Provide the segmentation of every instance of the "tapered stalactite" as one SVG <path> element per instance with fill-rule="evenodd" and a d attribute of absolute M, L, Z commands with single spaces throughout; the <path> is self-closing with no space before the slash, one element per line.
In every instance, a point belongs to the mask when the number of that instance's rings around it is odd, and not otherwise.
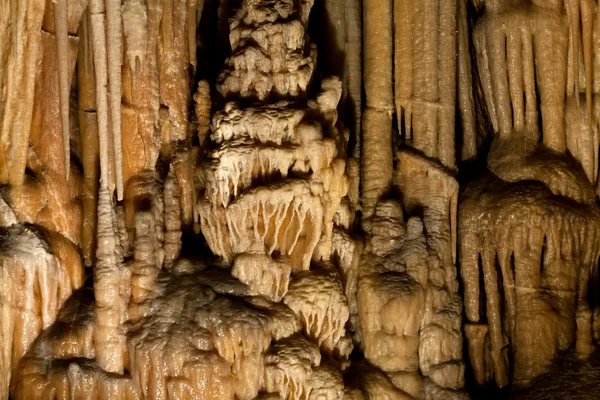
<path fill-rule="evenodd" d="M 110 171 L 113 167 L 110 163 L 109 150 L 109 121 L 108 94 L 107 90 L 108 80 L 107 50 L 106 43 L 106 14 L 105 5 L 102 0 L 90 0 L 89 8 L 90 12 L 90 37 L 91 35 L 96 85 L 95 91 L 96 95 L 96 104 L 98 120 L 99 154 L 100 160 L 100 184 L 102 188 L 114 188 L 113 182 L 109 181 Z"/>
<path fill-rule="evenodd" d="M 186 39 L 188 46 L 187 52 L 189 60 L 188 61 L 195 73 L 197 66 L 197 45 L 196 40 L 197 20 L 197 16 L 201 15 L 201 11 L 205 0 L 186 0 L 186 26 L 187 32 Z M 198 8 L 200 8 L 200 13 L 196 12 Z"/>
<path fill-rule="evenodd" d="M 82 237 L 81 244 L 85 265 L 89 267 L 93 264 L 96 240 L 97 208 L 100 172 L 99 155 L 98 121 L 96 107 L 95 79 L 90 24 L 90 13 L 86 11 L 83 16 L 79 31 L 80 43 L 77 65 L 77 77 L 79 120 L 79 128 L 81 140 L 81 161 L 83 169 L 83 197 L 82 201 L 83 213 Z"/>
<path fill-rule="evenodd" d="M 146 3 L 138 0 L 128 0 L 123 3 L 122 16 L 123 22 L 125 63 L 122 76 L 122 92 L 123 96 L 122 117 L 123 179 L 126 193 L 130 190 L 129 186 L 141 175 L 155 168 L 159 155 L 161 146 L 160 135 L 160 94 L 159 87 L 160 77 L 158 71 L 158 46 L 162 9 L 162 1 L 150 1 Z M 127 211 L 127 225 L 130 230 L 134 229 L 133 215 Z M 124 195 L 126 203 L 133 200 Z"/>
<path fill-rule="evenodd" d="M 15 379 L 20 360 L 43 329 L 48 328 L 54 321 L 63 302 L 70 296 L 73 290 L 79 288 L 83 282 L 83 271 L 76 246 L 60 235 L 33 227 L 16 224 L 0 228 L 0 280 L 1 284 L 0 299 L 2 318 L 0 322 L 0 342 L 1 346 L 0 367 L 0 396 L 8 399 L 9 383 Z"/>
<path fill-rule="evenodd" d="M 476 157 L 478 148 L 474 98 L 470 44 L 470 34 L 467 7 L 469 0 L 457 0 L 457 90 L 458 112 L 461 131 L 456 133 L 461 135 L 462 146 L 460 156 L 462 160 L 468 160 Z"/>
<path fill-rule="evenodd" d="M 395 33 L 394 37 L 395 95 L 396 114 L 399 129 L 404 133 L 406 143 L 430 157 L 438 159 L 445 167 L 454 168 L 455 157 L 454 145 L 456 88 L 457 16 L 457 1 L 420 0 L 415 2 L 407 0 L 395 0 L 394 6 Z"/>
<path fill-rule="evenodd" d="M 392 85 L 392 0 L 364 0 L 363 5 L 363 74 L 365 94 L 365 107 L 362 119 L 362 189 L 363 217 L 367 219 L 372 215 L 375 206 L 380 197 L 390 189 L 392 177 L 392 118 L 393 108 Z"/>
<path fill-rule="evenodd" d="M 585 92 L 587 116 L 591 124 L 593 117 L 593 98 L 594 88 L 593 79 L 594 73 L 593 69 L 594 57 L 593 53 L 594 39 L 594 22 L 597 5 L 593 0 L 567 0 L 565 3 L 566 12 L 569 22 L 569 53 L 570 57 L 568 61 L 569 69 L 569 75 L 567 81 L 567 96 L 574 95 L 575 102 L 579 105 L 579 94 Z M 580 74 L 580 66 L 583 66 L 583 75 Z"/>
<path fill-rule="evenodd" d="M 7 35 L 5 41 L 11 44 L 3 53 L 5 61 L 0 72 L 3 76 L 2 81 L 2 87 L 4 94 L 0 117 L 0 144 L 3 148 L 0 152 L 0 182 L 4 184 L 9 183 L 20 186 L 23 182 L 27 159 L 27 154 L 34 102 L 35 76 L 40 55 L 41 29 L 46 3 L 44 0 L 37 0 L 19 1 L 10 1 L 10 12 L 9 21 L 10 39 Z M 9 34 L 5 29 L 3 35 Z"/>
<path fill-rule="evenodd" d="M 125 22 L 123 27 L 125 40 L 125 52 L 127 61 L 133 78 L 134 85 L 135 87 L 135 78 L 138 72 L 143 73 L 146 62 L 146 54 L 148 51 L 148 44 L 150 40 L 148 29 L 148 13 L 147 6 L 140 1 L 134 0 L 129 0 L 124 2 L 122 12 L 122 17 Z"/>
<path fill-rule="evenodd" d="M 14 24 L 10 24 L 12 15 L 11 10 L 13 3 L 12 1 L 2 1 L 0 4 L 0 62 L 2 65 L 6 65 L 11 43 L 10 39 L 11 30 L 9 26 L 14 28 Z M 4 82 L 6 78 L 4 73 L 0 73 L 0 87 L 4 87 Z M 0 118 L 3 114 L 3 110 L 4 106 L 3 102 L 0 102 Z M 4 156 L 0 156 L 0 168 L 4 168 L 2 160 Z"/>
<path fill-rule="evenodd" d="M 160 33 L 158 57 L 158 63 L 159 85 L 161 105 L 161 138 L 164 148 L 161 150 L 170 152 L 169 146 L 179 141 L 186 141 L 188 137 L 187 120 L 188 108 L 191 98 L 191 89 L 188 70 L 190 66 L 189 48 L 187 44 L 188 32 L 186 27 L 188 21 L 186 0 L 169 0 L 162 3 L 162 16 L 160 24 Z"/>
<path fill-rule="evenodd" d="M 106 33 L 107 55 L 107 67 L 108 89 L 110 117 L 110 127 L 112 136 L 114 151 L 114 165 L 117 199 L 122 201 L 124 192 L 123 183 L 122 152 L 121 139 L 121 85 L 122 47 L 123 40 L 121 10 L 121 0 L 106 0 Z"/>
<path fill-rule="evenodd" d="M 593 34 L 594 16 L 596 5 L 593 0 L 580 0 L 582 4 L 580 4 L 582 20 L 582 34 L 584 67 L 586 84 L 586 104 L 588 117 L 590 124 L 593 124 L 593 111 L 594 107 L 593 102 L 593 56 L 593 47 L 594 41 Z"/>
<path fill-rule="evenodd" d="M 361 149 L 362 105 L 362 51 L 363 47 L 362 32 L 362 13 L 360 0 L 352 0 L 346 2 L 345 22 L 347 27 L 346 39 L 345 70 L 345 74 L 347 82 L 348 100 L 351 104 L 353 113 L 354 128 L 354 148 L 351 155 L 358 160 L 360 159 Z"/>
<path fill-rule="evenodd" d="M 123 271 L 122 266 L 122 251 L 116 229 L 116 215 L 113 197 L 113 185 L 109 178 L 109 172 L 114 166 L 110 164 L 109 149 L 109 115 L 107 86 L 108 82 L 108 65 L 106 41 L 105 6 L 101 0 L 92 0 L 89 5 L 91 21 L 90 25 L 96 82 L 96 103 L 98 119 L 99 154 L 100 164 L 100 188 L 98 200 L 98 212 L 96 265 L 94 271 L 94 290 L 96 301 L 96 326 L 95 336 L 96 358 L 101 368 L 109 372 L 124 373 L 125 339 L 121 325 L 125 319 L 126 306 L 121 292 Z"/>
<path fill-rule="evenodd" d="M 70 143 L 69 120 L 70 84 L 71 77 L 69 75 L 70 70 L 68 61 L 69 57 L 68 18 L 68 0 L 58 0 L 54 5 L 54 12 L 55 20 L 54 20 L 58 66 L 58 75 L 60 106 L 60 112 L 63 140 L 65 167 L 65 175 L 67 180 L 69 179 L 70 163 Z"/>
<path fill-rule="evenodd" d="M 573 74 L 568 74 L 569 23 L 566 12 L 559 6 L 554 3 L 545 3 L 541 5 L 533 4 L 531 9 L 524 4 L 486 6 L 485 17 L 476 21 L 473 31 L 473 38 L 482 90 L 487 106 L 487 110 L 494 132 L 506 137 L 525 135 L 533 140 L 537 140 L 541 134 L 543 143 L 548 147 L 563 154 L 566 150 L 565 117 L 565 95 L 573 92 L 567 92 L 567 86 L 575 86 Z M 541 125 L 538 127 L 538 116 L 541 112 Z"/>
<path fill-rule="evenodd" d="M 565 4 L 566 6 L 567 16 L 569 19 L 571 54 L 572 59 L 571 61 L 573 70 L 572 87 L 567 89 L 568 92 L 572 92 L 576 94 L 576 100 L 579 104 L 579 97 L 578 95 L 580 91 L 579 78 L 580 57 L 581 35 L 581 25 L 580 0 L 566 0 Z"/>

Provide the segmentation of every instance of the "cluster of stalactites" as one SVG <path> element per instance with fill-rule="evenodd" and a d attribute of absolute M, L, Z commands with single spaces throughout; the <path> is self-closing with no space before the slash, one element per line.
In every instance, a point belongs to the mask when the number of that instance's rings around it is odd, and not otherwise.
<path fill-rule="evenodd" d="M 341 81 L 334 77 L 321 81 L 321 93 L 313 100 L 306 102 L 305 98 L 314 70 L 314 62 L 304 65 L 304 58 L 307 18 L 311 2 L 247 2 L 242 3 L 232 19 L 230 39 L 234 52 L 224 68 L 217 86 L 225 97 L 232 95 L 261 100 L 260 106 L 242 107 L 232 102 L 213 116 L 211 140 L 216 145 L 198 171 L 205 195 L 197 202 L 202 231 L 212 251 L 230 262 L 239 254 L 281 254 L 292 264 L 291 273 L 308 269 L 312 258 L 329 258 L 333 236 L 333 219 L 339 205 L 349 186 L 345 171 L 346 165 L 339 153 L 341 135 L 337 128 L 337 105 L 341 96 Z M 288 100 L 268 102 L 271 95 Z M 250 86 L 241 89 L 240 82 Z M 242 274 L 249 279 L 248 270 Z"/>
<path fill-rule="evenodd" d="M 578 354 L 587 355 L 593 350 L 592 342 L 593 332 L 599 321 L 594 316 L 587 292 L 597 271 L 597 261 L 600 255 L 600 215 L 595 204 L 573 207 L 571 202 L 553 194 L 541 184 L 510 184 L 493 180 L 485 182 L 496 186 L 490 194 L 482 191 L 483 184 L 469 188 L 462 203 L 459 231 L 461 274 L 464 285 L 465 307 L 467 322 L 465 330 L 469 346 L 469 355 L 476 380 L 482 384 L 494 377 L 498 386 L 506 386 L 512 377 L 517 384 L 525 384 L 547 369 L 557 353 L 570 347 L 574 342 Z M 517 190 L 507 191 L 508 185 L 519 185 Z"/>
<path fill-rule="evenodd" d="M 73 290 L 79 288 L 83 283 L 83 270 L 77 247 L 60 235 L 31 227 L 15 225 L 0 227 L 0 279 L 2 283 L 0 293 L 0 301 L 3 307 L 3 316 L 0 322 L 0 341 L 2 345 L 0 361 L 0 397 L 8 398 L 10 384 L 15 382 L 20 361 L 39 334 L 53 324 L 63 303 L 71 294 Z"/>
<path fill-rule="evenodd" d="M 587 166 L 589 157 L 580 153 L 582 146 L 590 149 L 597 148 L 597 114 L 594 98 L 598 90 L 597 66 L 593 54 L 594 39 L 597 28 L 596 13 L 597 4 L 592 0 L 563 0 L 552 2 L 541 1 L 525 2 L 499 1 L 485 2 L 485 17 L 476 22 L 473 37 L 480 80 L 494 132 L 504 137 L 523 135 L 534 138 L 540 137 L 547 147 L 562 153 L 568 150 L 583 163 L 590 178 L 594 183 L 598 173 L 597 161 Z M 538 126 L 538 114 L 541 114 L 541 126 Z M 579 128 L 575 123 L 583 125 L 584 129 Z"/>
<path fill-rule="evenodd" d="M 364 68 L 365 106 L 363 113 L 362 156 L 363 213 L 366 222 L 372 214 L 378 200 L 392 188 L 393 162 L 392 118 L 396 118 L 400 133 L 406 144 L 450 169 L 455 168 L 455 107 L 457 87 L 457 39 L 456 30 L 460 29 L 459 37 L 463 37 L 468 30 L 466 24 L 457 24 L 459 1 L 453 0 L 436 3 L 421 0 L 414 2 L 383 0 L 365 2 L 363 9 Z M 466 11 L 462 17 L 466 20 Z"/>
<path fill-rule="evenodd" d="M 230 41 L 232 53 L 220 75 L 217 86 L 223 96 L 264 100 L 272 95 L 279 98 L 295 98 L 305 96 L 313 76 L 316 62 L 316 45 L 305 45 L 308 16 L 313 0 L 304 0 L 300 2 L 287 0 L 274 3 L 267 1 L 243 1 L 230 24 Z"/>

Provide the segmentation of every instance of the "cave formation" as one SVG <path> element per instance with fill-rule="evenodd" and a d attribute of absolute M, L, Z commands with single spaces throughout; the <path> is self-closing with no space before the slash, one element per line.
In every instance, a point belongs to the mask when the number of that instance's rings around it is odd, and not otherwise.
<path fill-rule="evenodd" d="M 600 10 L 596 0 L 0 0 L 0 399 L 48 399 L 357 400 L 511 398 L 533 399 L 594 398 L 600 397 L 600 124 Z"/>

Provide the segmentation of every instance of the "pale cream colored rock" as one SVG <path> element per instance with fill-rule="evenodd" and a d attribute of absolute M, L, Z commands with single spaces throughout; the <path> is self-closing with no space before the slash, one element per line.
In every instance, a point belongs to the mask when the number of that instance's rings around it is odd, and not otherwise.
<path fill-rule="evenodd" d="M 388 377 L 382 372 L 367 364 L 356 362 L 355 361 L 348 372 L 348 381 L 350 384 L 346 386 L 344 399 L 359 400 L 373 400 L 377 399 L 388 400 L 410 400 L 414 398 L 407 393 L 395 387 Z"/>
<path fill-rule="evenodd" d="M 383 270 L 378 273 L 364 275 L 359 279 L 358 290 L 358 308 L 361 321 L 361 345 L 366 357 L 370 362 L 386 371 L 417 371 L 419 358 L 418 353 L 419 341 L 419 331 L 421 324 L 424 295 L 422 287 L 411 277 L 407 273 Z"/>
<path fill-rule="evenodd" d="M 394 71 L 396 116 L 399 128 L 406 136 L 405 140 L 411 146 L 428 156 L 436 159 L 449 168 L 454 168 L 455 161 L 454 146 L 455 139 L 456 59 L 457 0 L 450 0 L 437 3 L 420 0 L 410 2 L 403 0 L 396 0 L 393 7 L 394 27 Z"/>
<path fill-rule="evenodd" d="M 417 399 L 424 398 L 424 378 L 417 372 L 388 372 L 387 375 L 396 388 L 397 388 Z"/>
<path fill-rule="evenodd" d="M 349 317 L 348 304 L 339 275 L 333 270 L 317 270 L 313 269 L 299 274 L 292 280 L 288 288 L 288 292 L 282 301 L 293 310 L 302 323 L 306 335 L 317 342 L 319 346 L 326 354 L 333 354 L 336 347 L 346 334 L 345 325 Z"/>
<path fill-rule="evenodd" d="M 203 146 L 208 135 L 210 127 L 211 115 L 211 110 L 210 87 L 208 81 L 198 81 L 198 88 L 193 98 L 195 103 L 195 112 L 198 122 L 198 137 L 200 146 Z"/>
<path fill-rule="evenodd" d="M 21 225 L 0 228 L 0 254 L 1 280 L 0 303 L 2 307 L 2 316 L 0 326 L 0 342 L 2 346 L 0 392 L 0 396 L 8 398 L 10 381 L 15 378 L 20 359 L 27 352 L 37 336 L 54 322 L 61 306 L 74 290 L 82 285 L 83 271 L 81 262 L 75 246 L 61 235 L 50 236 L 42 230 Z M 54 248 L 54 254 L 49 250 Z"/>
<path fill-rule="evenodd" d="M 287 260 L 274 260 L 264 254 L 252 254 L 244 253 L 237 256 L 234 261 L 231 273 L 235 277 L 248 286 L 252 295 L 261 295 L 272 301 L 277 302 L 281 301 L 287 292 L 291 271 L 291 266 Z"/>
<path fill-rule="evenodd" d="M 305 383 L 305 391 L 308 395 L 308 400 L 335 400 L 343 398 L 344 386 L 342 372 L 338 366 L 328 360 L 322 361 L 320 365 L 313 368 L 312 372 Z"/>
<path fill-rule="evenodd" d="M 180 189 L 173 172 L 170 171 L 165 180 L 164 186 L 165 226 L 165 240 L 164 244 L 165 258 L 165 264 L 170 264 L 178 258 L 181 250 L 181 214 Z"/>
<path fill-rule="evenodd" d="M 468 321 L 475 323 L 480 322 L 478 294 L 485 290 L 486 303 L 481 305 L 486 312 L 490 338 L 492 367 L 497 385 L 507 384 L 511 374 L 507 361 L 509 350 L 514 361 L 513 380 L 518 383 L 524 384 L 547 368 L 558 351 L 566 349 L 574 343 L 583 354 L 589 354 L 592 334 L 591 313 L 587 299 L 588 273 L 581 274 L 578 270 L 589 271 L 598 253 L 598 210 L 595 204 L 590 204 L 592 187 L 582 170 L 574 166 L 568 157 L 549 153 L 558 160 L 549 168 L 533 162 L 527 163 L 522 176 L 531 181 L 520 181 L 518 174 L 510 183 L 494 177 L 488 177 L 474 183 L 466 189 L 462 203 L 461 222 L 459 226 L 462 275 L 465 288 L 465 308 Z M 486 352 L 480 350 L 472 354 L 479 359 L 473 362 L 479 371 L 476 376 L 485 379 Z M 481 349 L 481 338 L 475 334 L 470 340 L 476 341 L 472 346 Z M 515 156 L 505 150 L 498 158 Z M 511 345 L 505 348 L 507 338 L 503 332 L 507 332 Z M 481 273 L 484 281 L 483 288 L 479 281 Z M 502 171 L 512 171 L 506 166 Z M 537 149 L 537 155 L 545 150 Z M 576 179 L 566 179 L 570 175 Z"/>
<path fill-rule="evenodd" d="M 303 399 L 307 395 L 305 387 L 307 380 L 311 374 L 314 367 L 318 366 L 321 361 L 321 355 L 319 351 L 318 346 L 300 335 L 292 337 L 276 342 L 265 356 L 265 387 L 268 392 L 278 392 L 284 399 L 295 400 Z M 307 385 L 310 390 L 311 385 Z"/>
<path fill-rule="evenodd" d="M 600 212 L 598 208 L 597 6 L 593 0 L 323 0 L 323 27 L 311 21 L 311 36 L 332 30 L 330 42 L 345 53 L 339 79 L 317 70 L 317 47 L 309 40 L 308 21 L 313 0 L 245 0 L 212 2 L 202 17 L 204 0 L 0 1 L 0 231 L 8 233 L 0 259 L 4 268 L 0 395 L 17 399 L 465 399 L 462 328 L 465 331 L 470 366 L 477 383 L 524 384 L 545 371 L 558 353 L 572 347 L 581 358 L 589 356 L 600 337 L 600 310 L 597 303 Z M 472 164 L 460 164 L 463 189 L 459 208 L 456 157 L 483 162 L 471 176 Z M 91 286 L 70 295 L 83 284 L 80 251 L 87 266 L 93 266 L 93 299 Z M 229 56 L 216 82 L 211 63 L 219 56 Z M 336 61 L 337 53 L 326 46 L 318 63 Z M 361 107 L 361 66 L 364 65 L 365 108 Z M 77 90 L 78 118 L 69 111 Z M 201 230 L 212 255 L 202 248 Z M 76 65 L 78 83 L 69 84 Z"/>
<path fill-rule="evenodd" d="M 357 287 L 361 257 L 364 247 L 364 243 L 361 238 L 352 236 L 341 230 L 335 229 L 333 233 L 332 251 L 332 260 L 337 266 L 344 288 L 344 292 L 348 300 L 349 318 L 349 330 L 353 335 L 353 340 L 360 342 L 360 319 L 358 314 L 357 293 Z"/>

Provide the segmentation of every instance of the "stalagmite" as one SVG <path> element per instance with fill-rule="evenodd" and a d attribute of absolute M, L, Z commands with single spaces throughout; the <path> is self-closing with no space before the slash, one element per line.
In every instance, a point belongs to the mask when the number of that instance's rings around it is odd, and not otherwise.
<path fill-rule="evenodd" d="M 201 147 L 204 145 L 207 138 L 210 126 L 211 109 L 210 88 L 208 81 L 199 81 L 197 90 L 194 95 L 195 107 L 195 111 L 198 122 L 198 140 Z"/>
<path fill-rule="evenodd" d="M 124 321 L 126 310 L 126 294 L 121 292 L 122 280 L 125 275 L 122 263 L 122 251 L 116 230 L 116 213 L 114 209 L 112 192 L 106 186 L 101 184 L 98 200 L 98 223 L 96 263 L 94 271 L 94 290 L 96 305 L 96 325 L 94 341 L 95 342 L 96 358 L 100 367 L 106 371 L 123 374 L 125 351 L 125 337 L 121 325 Z"/>
<path fill-rule="evenodd" d="M 165 264 L 169 264 L 178 259 L 181 248 L 181 207 L 180 202 L 179 187 L 173 173 L 170 171 L 165 180 L 164 188 L 165 222 L 165 241 L 164 245 L 165 255 Z"/>
<path fill-rule="evenodd" d="M 135 215 L 135 237 L 133 249 L 134 257 L 131 274 L 131 298 L 129 308 L 129 317 L 134 321 L 144 317 L 146 313 L 143 309 L 143 303 L 151 292 L 159 272 L 160 263 L 155 250 L 155 226 L 154 215 L 149 211 L 138 211 Z"/>

